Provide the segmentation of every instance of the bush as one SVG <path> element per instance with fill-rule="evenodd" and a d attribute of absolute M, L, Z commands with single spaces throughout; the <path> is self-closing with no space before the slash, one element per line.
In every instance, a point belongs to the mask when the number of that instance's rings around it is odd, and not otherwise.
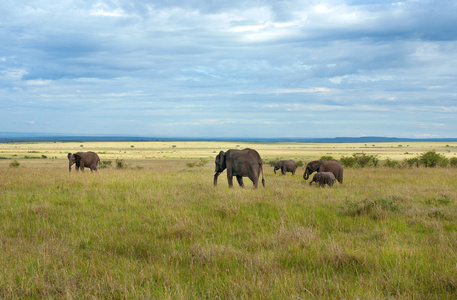
<path fill-rule="evenodd" d="M 20 163 L 16 160 L 15 160 L 8 165 L 11 167 L 12 167 L 16 168 L 20 166 Z"/>
<path fill-rule="evenodd" d="M 400 166 L 399 162 L 396 161 L 389 158 L 387 158 L 384 164 L 384 166 L 392 168 L 398 167 Z"/>
<path fill-rule="evenodd" d="M 122 161 L 123 160 L 117 159 L 116 160 L 116 168 L 118 169 L 122 169 L 127 168 L 127 164 Z"/>
<path fill-rule="evenodd" d="M 418 157 L 420 164 L 424 166 L 425 167 L 447 166 L 449 161 L 448 160 L 444 155 L 439 154 L 434 151 L 429 151 L 425 153 L 424 153 Z"/>
<path fill-rule="evenodd" d="M 454 157 L 450 159 L 449 162 L 452 167 L 457 167 L 457 157 Z"/>
<path fill-rule="evenodd" d="M 112 161 L 100 161 L 100 167 L 101 169 L 111 167 Z"/>
<path fill-rule="evenodd" d="M 372 166 L 377 166 L 379 162 L 379 159 L 374 155 L 368 155 L 364 153 L 360 154 L 353 154 L 353 156 L 356 160 L 357 164 L 361 167 Z"/>
<path fill-rule="evenodd" d="M 303 161 L 300 160 L 300 161 L 295 162 L 297 163 L 297 167 L 303 167 L 304 164 Z"/>
<path fill-rule="evenodd" d="M 357 163 L 355 158 L 353 157 L 348 157 L 342 156 L 340 159 L 340 161 L 344 167 L 355 167 L 356 163 Z"/>
<path fill-rule="evenodd" d="M 379 160 L 377 156 L 375 155 L 368 155 L 364 153 L 360 154 L 354 153 L 351 157 L 347 157 L 341 156 L 340 161 L 344 167 L 361 167 L 374 166 L 378 166 Z"/>
<path fill-rule="evenodd" d="M 200 159 L 200 160 L 196 162 L 190 162 L 185 164 L 190 168 L 197 166 L 198 167 L 202 167 L 206 165 L 208 161 L 208 160 L 201 158 Z"/>
<path fill-rule="evenodd" d="M 320 160 L 325 161 L 333 160 L 334 158 L 331 156 L 322 156 L 320 159 Z"/>
<path fill-rule="evenodd" d="M 419 167 L 420 163 L 418 158 L 417 157 L 415 158 L 404 159 L 403 161 L 402 164 L 404 167 L 410 167 L 410 168 L 414 166 Z"/>

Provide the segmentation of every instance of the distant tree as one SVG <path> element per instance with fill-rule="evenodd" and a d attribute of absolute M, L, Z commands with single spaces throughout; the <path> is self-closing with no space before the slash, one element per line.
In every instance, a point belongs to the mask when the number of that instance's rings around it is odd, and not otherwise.
<path fill-rule="evenodd" d="M 429 151 L 420 155 L 418 159 L 419 159 L 420 164 L 426 167 L 447 166 L 448 164 L 448 160 L 445 156 L 435 152 L 436 151 Z"/>

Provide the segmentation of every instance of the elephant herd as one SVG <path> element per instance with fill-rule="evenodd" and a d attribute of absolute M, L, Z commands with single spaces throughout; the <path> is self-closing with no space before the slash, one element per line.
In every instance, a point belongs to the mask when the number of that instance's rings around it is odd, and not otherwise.
<path fill-rule="evenodd" d="M 227 178 L 229 187 L 233 187 L 233 176 L 236 176 L 239 186 L 244 187 L 243 177 L 248 177 L 253 183 L 253 187 L 257 189 L 260 176 L 262 174 L 262 184 L 265 188 L 265 181 L 263 176 L 262 160 L 257 150 L 247 148 L 242 150 L 232 149 L 225 152 L 220 151 L 215 160 L 214 186 L 216 187 L 218 176 L 227 168 Z M 320 160 L 308 162 L 303 177 L 307 181 L 312 173 L 317 172 L 310 183 L 310 185 L 314 182 L 322 187 L 326 184 L 331 187 L 336 180 L 343 184 L 343 166 L 339 161 L 335 160 L 324 161 Z M 77 172 L 80 168 L 82 172 L 86 166 L 92 171 L 97 171 L 100 160 L 99 156 L 93 152 L 77 152 L 76 154 L 68 153 L 69 167 L 69 172 L 74 163 Z M 296 162 L 292 160 L 281 160 L 276 163 L 274 167 L 274 174 L 277 170 L 281 170 L 281 174 L 285 175 L 288 171 L 294 175 L 297 168 Z"/>
<path fill-rule="evenodd" d="M 216 156 L 215 163 L 214 184 L 216 187 L 218 176 L 227 168 L 227 178 L 229 187 L 233 187 L 233 176 L 236 176 L 238 182 L 241 187 L 244 187 L 243 177 L 247 177 L 253 182 L 254 188 L 258 188 L 258 181 L 262 173 L 262 184 L 265 188 L 265 181 L 263 177 L 262 159 L 257 151 L 252 149 L 247 148 L 242 150 L 231 149 L 226 152 L 222 151 Z M 317 172 L 310 183 L 310 185 L 314 182 L 322 187 L 327 184 L 328 186 L 332 187 L 335 181 L 343 183 L 343 166 L 339 161 L 335 160 L 324 161 L 320 160 L 312 161 L 307 164 L 303 178 L 307 181 L 312 173 Z M 274 167 L 274 174 L 277 170 L 281 170 L 281 174 L 285 175 L 287 171 L 294 175 L 297 168 L 297 163 L 292 160 L 282 160 L 277 162 Z"/>

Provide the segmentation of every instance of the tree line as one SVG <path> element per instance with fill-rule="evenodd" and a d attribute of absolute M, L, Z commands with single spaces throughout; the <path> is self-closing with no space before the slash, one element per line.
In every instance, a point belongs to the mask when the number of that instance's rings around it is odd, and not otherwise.
<path fill-rule="evenodd" d="M 429 151 L 412 158 L 406 158 L 401 161 L 391 160 L 393 159 L 387 158 L 382 164 L 377 156 L 378 155 L 370 155 L 363 153 L 355 153 L 351 156 L 346 157 L 342 156 L 340 160 L 344 167 L 349 167 L 353 168 L 362 167 L 373 167 L 382 166 L 394 168 L 421 167 L 457 167 L 457 157 L 450 158 L 450 159 L 445 156 L 434 151 Z M 320 159 L 323 160 L 333 159 L 329 156 L 325 156 Z"/>

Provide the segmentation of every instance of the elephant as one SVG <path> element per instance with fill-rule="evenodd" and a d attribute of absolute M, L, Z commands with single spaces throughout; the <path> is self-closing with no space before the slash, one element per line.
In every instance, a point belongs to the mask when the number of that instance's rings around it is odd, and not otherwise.
<path fill-rule="evenodd" d="M 276 175 L 276 170 L 281 170 L 281 174 L 285 176 L 286 172 L 291 172 L 293 176 L 294 175 L 297 168 L 297 164 L 295 161 L 291 160 L 283 160 L 276 162 L 276 163 L 274 167 L 274 172 Z"/>
<path fill-rule="evenodd" d="M 309 176 L 314 172 L 332 172 L 335 176 L 335 177 L 342 185 L 343 181 L 343 167 L 341 163 L 337 160 L 321 161 L 323 160 L 314 160 L 316 161 L 312 161 L 307 164 L 306 169 L 303 176 L 304 180 L 308 180 Z"/>
<path fill-rule="evenodd" d="M 331 172 L 319 172 L 314 175 L 312 180 L 310 183 L 310 185 L 314 182 L 318 183 L 320 187 L 322 187 L 326 184 L 332 187 L 336 179 L 334 174 Z"/>
<path fill-rule="evenodd" d="M 247 148 L 242 150 L 230 149 L 226 152 L 222 151 L 216 156 L 215 161 L 214 186 L 217 186 L 217 177 L 227 168 L 227 174 L 228 184 L 230 188 L 233 187 L 233 176 L 236 176 L 238 182 L 241 187 L 244 188 L 243 177 L 248 177 L 253 183 L 253 187 L 255 190 L 258 186 L 258 181 L 260 177 L 260 173 L 262 173 L 262 184 L 265 188 L 265 181 L 263 177 L 262 159 L 257 151 L 252 149 Z"/>
<path fill-rule="evenodd" d="M 72 164 L 76 164 L 76 171 L 79 171 L 80 168 L 82 172 L 84 171 L 84 167 L 87 167 L 91 169 L 91 171 L 97 171 L 98 165 L 100 159 L 98 155 L 95 153 L 90 151 L 88 152 L 79 152 L 72 154 L 73 153 L 68 153 L 69 165 L 69 171 L 71 171 Z"/>

